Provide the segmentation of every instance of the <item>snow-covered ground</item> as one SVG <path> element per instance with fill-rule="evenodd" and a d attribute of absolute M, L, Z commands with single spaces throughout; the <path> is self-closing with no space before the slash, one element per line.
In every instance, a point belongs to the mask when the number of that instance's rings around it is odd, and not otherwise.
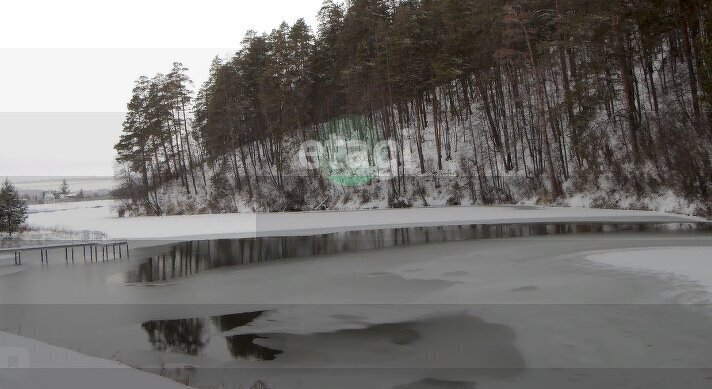
<path fill-rule="evenodd" d="M 662 276 L 672 276 L 696 283 L 705 288 L 712 294 L 712 247 L 669 247 L 655 249 L 645 248 L 630 250 L 604 251 L 587 256 L 588 260 L 609 266 L 650 273 Z"/>
<path fill-rule="evenodd" d="M 28 222 L 31 226 L 81 231 L 86 230 L 102 232 L 115 239 L 150 239 L 228 237 L 310 234 L 358 229 L 362 230 L 391 227 L 428 226 L 439 225 L 513 223 L 628 223 L 647 222 L 674 223 L 701 222 L 705 219 L 658 212 L 577 208 L 521 207 L 502 206 L 446 207 L 402 209 L 310 212 L 306 213 L 267 213 L 263 214 L 247 213 L 154 217 L 118 218 L 113 210 L 113 200 L 82 202 L 31 206 Z"/>
<path fill-rule="evenodd" d="M 135 369 L 121 363 L 93 357 L 63 348 L 56 347 L 36 340 L 0 331 L 0 389 L 26 388 L 30 389 L 45 388 L 60 388 L 64 389 L 91 388 L 123 389 L 128 388 L 153 388 L 157 389 L 186 388 L 175 381 Z"/>
<path fill-rule="evenodd" d="M 36 245 L 42 243 L 74 241 L 92 241 L 101 240 L 106 238 L 104 233 L 92 231 L 81 231 L 42 227 L 33 227 L 20 233 L 22 234 L 15 233 L 11 236 L 7 233 L 0 233 L 0 248 L 5 247 L 15 247 L 23 245 Z"/>

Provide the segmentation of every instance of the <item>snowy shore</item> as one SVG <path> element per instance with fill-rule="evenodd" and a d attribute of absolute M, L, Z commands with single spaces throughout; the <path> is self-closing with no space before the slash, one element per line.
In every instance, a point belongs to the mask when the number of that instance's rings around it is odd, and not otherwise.
<path fill-rule="evenodd" d="M 135 369 L 121 363 L 93 357 L 63 348 L 57 347 L 32 339 L 0 331 L 0 389 L 22 389 L 53 388 L 62 389 L 91 388 L 121 389 L 130 388 L 175 389 L 186 387 L 172 380 Z"/>
<path fill-rule="evenodd" d="M 119 218 L 112 210 L 113 200 L 31 206 L 28 224 L 38 227 L 99 231 L 117 239 L 156 239 L 234 237 L 304 234 L 314 234 L 357 229 L 362 230 L 395 227 L 471 224 L 542 223 L 674 223 L 705 222 L 702 218 L 658 212 L 580 208 L 520 207 L 507 206 L 455 207 L 321 212 L 299 213 L 271 213 L 263 214 L 245 213 L 180 216 Z"/>

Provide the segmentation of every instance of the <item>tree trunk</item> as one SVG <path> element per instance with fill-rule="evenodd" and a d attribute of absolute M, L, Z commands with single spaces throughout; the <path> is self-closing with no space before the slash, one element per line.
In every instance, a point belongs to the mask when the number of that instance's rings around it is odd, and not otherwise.
<path fill-rule="evenodd" d="M 639 126 L 637 110 L 635 102 L 634 87 L 632 77 L 632 70 L 628 60 L 622 24 L 620 16 L 616 15 L 613 18 L 613 25 L 616 55 L 621 73 L 624 95 L 624 100 L 626 111 L 626 115 L 629 127 L 630 135 L 630 140 L 633 157 L 633 161 L 637 166 L 641 160 L 640 156 L 638 136 L 639 132 Z"/>

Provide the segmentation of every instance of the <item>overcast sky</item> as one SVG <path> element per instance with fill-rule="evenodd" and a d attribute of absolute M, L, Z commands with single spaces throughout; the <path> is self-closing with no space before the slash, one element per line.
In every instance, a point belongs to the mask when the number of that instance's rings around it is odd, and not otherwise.
<path fill-rule="evenodd" d="M 113 171 L 113 145 L 119 136 L 122 116 L 135 79 L 140 76 L 169 71 L 174 61 L 183 62 L 197 87 L 205 81 L 212 58 L 216 55 L 225 56 L 233 53 L 247 30 L 269 31 L 284 20 L 291 23 L 303 16 L 312 27 L 323 0 L 259 0 L 255 1 L 181 0 L 127 0 L 112 2 L 75 0 L 6 1 L 0 14 L 0 176 L 38 175 L 43 176 L 111 175 Z"/>

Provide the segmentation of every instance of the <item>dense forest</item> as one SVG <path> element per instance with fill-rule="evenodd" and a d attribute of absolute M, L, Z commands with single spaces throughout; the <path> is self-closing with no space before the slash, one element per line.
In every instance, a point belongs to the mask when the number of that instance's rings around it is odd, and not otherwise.
<path fill-rule="evenodd" d="M 116 145 L 122 207 L 133 214 L 162 214 L 249 211 L 271 211 L 503 203 L 531 199 L 550 204 L 565 204 L 575 197 L 593 207 L 659 208 L 656 198 L 677 198 L 678 211 L 710 215 L 712 192 L 712 4 L 702 0 L 351 0 L 341 4 L 325 1 L 313 30 L 302 19 L 291 25 L 283 23 L 267 35 L 248 31 L 239 50 L 232 58 L 214 58 L 208 81 L 195 92 L 182 64 L 176 63 L 169 73 L 136 81 L 120 141 Z M 303 162 L 309 140 L 328 140 L 335 132 L 364 140 L 387 140 L 387 148 L 366 152 L 369 162 L 384 152 L 390 161 L 388 175 L 378 174 L 356 185 L 345 184 L 319 169 L 306 169 Z"/>

